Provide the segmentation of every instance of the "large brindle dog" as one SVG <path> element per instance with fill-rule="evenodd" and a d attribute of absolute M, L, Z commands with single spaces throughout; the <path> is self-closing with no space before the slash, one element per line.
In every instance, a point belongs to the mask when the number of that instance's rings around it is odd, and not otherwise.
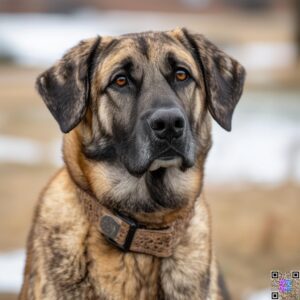
<path fill-rule="evenodd" d="M 194 299 L 205 300 L 228 299 L 212 250 L 210 217 L 209 210 L 201 193 L 203 183 L 204 163 L 211 144 L 211 115 L 225 130 L 230 130 L 233 111 L 242 93 L 245 75 L 243 67 L 201 35 L 191 33 L 184 28 L 167 32 L 150 32 L 124 35 L 119 37 L 97 37 L 83 41 L 67 52 L 62 59 L 37 78 L 37 88 L 44 101 L 64 133 L 63 154 L 65 165 L 50 182 L 42 193 L 35 215 L 28 241 L 26 269 L 20 299 L 104 299 L 111 300 Z"/>

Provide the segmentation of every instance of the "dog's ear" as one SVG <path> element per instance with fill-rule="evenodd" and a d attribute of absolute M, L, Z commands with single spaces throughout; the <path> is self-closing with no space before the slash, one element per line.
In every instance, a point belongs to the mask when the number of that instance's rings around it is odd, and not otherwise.
<path fill-rule="evenodd" d="M 94 56 L 96 55 L 98 47 L 100 43 L 100 37 L 95 38 L 82 41 L 76 46 L 71 49 L 64 55 L 62 59 L 49 69 L 43 73 L 37 78 L 36 85 L 38 91 L 51 113 L 57 121 L 61 129 L 65 134 L 71 130 L 80 122 L 86 111 L 89 94 L 89 85 L 91 72 L 94 62 Z"/>
<path fill-rule="evenodd" d="M 240 98 L 243 90 L 244 82 L 246 73 L 244 68 L 235 60 L 222 51 L 209 41 L 202 35 L 189 33 L 186 29 L 183 29 L 184 36 L 189 45 L 200 68 L 203 76 L 208 108 L 212 116 L 219 124 L 221 126 L 229 132 L 231 129 L 232 117 L 234 109 Z"/>

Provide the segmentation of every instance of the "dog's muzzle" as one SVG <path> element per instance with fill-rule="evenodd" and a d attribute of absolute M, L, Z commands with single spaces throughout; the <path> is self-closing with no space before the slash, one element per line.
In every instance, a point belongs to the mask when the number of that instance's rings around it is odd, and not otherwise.
<path fill-rule="evenodd" d="M 125 147 L 121 148 L 129 151 L 123 154 L 123 160 L 128 171 L 132 174 L 139 176 L 143 175 L 148 171 L 154 171 L 161 168 L 165 169 L 173 167 L 183 170 L 193 166 L 195 160 L 193 139 L 189 123 L 187 117 L 182 109 L 177 106 L 171 106 L 167 107 L 161 107 L 145 111 L 141 116 L 136 124 L 134 138 L 128 140 L 132 141 Z"/>
<path fill-rule="evenodd" d="M 153 171 L 162 168 L 176 167 L 180 168 L 185 160 L 186 145 L 189 141 L 187 131 L 188 123 L 184 114 L 178 107 L 172 107 L 168 108 L 160 108 L 154 111 L 146 120 L 151 141 L 152 147 L 152 157 L 154 158 L 148 170 Z"/>

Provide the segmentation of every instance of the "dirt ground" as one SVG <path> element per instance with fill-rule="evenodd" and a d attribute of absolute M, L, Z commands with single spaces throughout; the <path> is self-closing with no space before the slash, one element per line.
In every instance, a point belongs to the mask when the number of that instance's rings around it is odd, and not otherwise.
<path fill-rule="evenodd" d="M 300 206 L 300 185 L 288 184 L 274 187 L 253 186 L 237 187 L 226 187 L 222 188 L 208 187 L 206 195 L 211 205 L 213 220 L 214 238 L 217 249 L 217 255 L 226 278 L 229 288 L 235 299 L 239 299 L 254 289 L 261 289 L 270 287 L 270 270 L 288 271 L 300 268 L 300 245 L 299 241 L 300 231 L 300 221 L 298 217 Z"/>
<path fill-rule="evenodd" d="M 247 185 L 237 186 L 206 186 L 205 193 L 212 210 L 214 238 L 218 257 L 227 282 L 234 299 L 240 299 L 248 293 L 258 289 L 268 288 L 270 284 L 270 270 L 283 270 L 300 269 L 300 220 L 299 216 L 300 206 L 300 185 L 291 182 L 287 182 L 278 186 Z M 29 165 L 0 162 L 0 252 L 11 250 L 24 247 L 31 220 L 33 209 L 40 191 L 57 168 L 45 161 L 39 164 Z M 57 126 L 33 89 L 34 79 L 40 70 L 31 70 L 12 67 L 0 67 L 0 135 L 30 138 L 45 144 L 49 141 L 59 138 L 60 134 Z M 16 295 L 0 295 L 0 300 L 9 300 L 16 299 Z"/>

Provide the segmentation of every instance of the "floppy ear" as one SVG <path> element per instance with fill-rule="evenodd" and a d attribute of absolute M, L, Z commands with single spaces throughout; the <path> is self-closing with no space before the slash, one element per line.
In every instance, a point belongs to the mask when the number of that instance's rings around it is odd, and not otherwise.
<path fill-rule="evenodd" d="M 240 98 L 243 90 L 244 82 L 246 73 L 244 68 L 235 60 L 219 49 L 202 35 L 198 34 L 190 34 L 185 28 L 183 31 L 184 35 L 193 51 L 195 58 L 199 65 L 204 79 L 205 89 L 207 100 L 208 108 L 212 116 L 218 123 L 221 126 L 229 132 L 231 129 L 232 117 L 234 109 Z"/>
<path fill-rule="evenodd" d="M 86 111 L 89 95 L 89 86 L 94 57 L 100 41 L 100 37 L 87 40 L 81 42 L 76 46 L 71 49 L 64 55 L 62 59 L 49 69 L 43 73 L 37 78 L 36 85 L 38 91 L 51 113 L 59 124 L 61 130 L 65 133 L 69 132 L 71 130 L 80 122 Z"/>

